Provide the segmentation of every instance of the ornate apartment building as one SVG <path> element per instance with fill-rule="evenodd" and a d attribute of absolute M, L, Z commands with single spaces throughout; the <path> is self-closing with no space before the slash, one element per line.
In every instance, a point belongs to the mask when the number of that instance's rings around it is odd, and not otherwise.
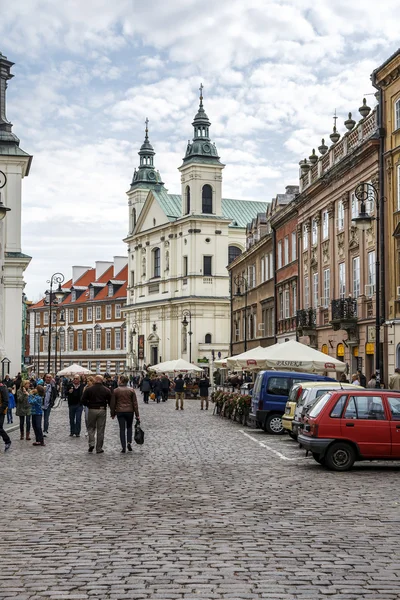
<path fill-rule="evenodd" d="M 296 200 L 299 238 L 299 289 L 297 320 L 297 329 L 300 340 L 347 363 L 349 372 L 353 373 L 360 367 L 368 377 L 375 371 L 374 359 L 375 347 L 375 289 L 376 233 L 374 225 L 364 232 L 359 231 L 351 220 L 359 215 L 360 206 L 355 194 L 356 186 L 362 182 L 378 183 L 378 149 L 379 145 L 376 108 L 371 111 L 365 101 L 360 108 L 361 119 L 356 122 L 350 113 L 344 124 L 347 132 L 341 137 L 335 126 L 330 136 L 331 146 L 327 146 L 323 139 L 319 149 L 320 157 L 313 150 L 309 160 L 300 161 L 300 194 Z M 366 209 L 371 215 L 375 215 L 374 194 L 369 194 Z"/>
<path fill-rule="evenodd" d="M 55 373 L 62 368 L 73 363 L 79 364 L 97 373 L 121 373 L 126 371 L 126 360 L 127 340 L 125 322 L 123 312 L 126 302 L 128 271 L 128 257 L 114 257 L 113 262 L 97 261 L 95 268 L 80 266 L 72 267 L 72 278 L 61 286 L 65 298 L 52 308 L 50 367 L 50 372 Z M 48 370 L 49 318 L 49 308 L 45 298 L 28 308 L 30 327 L 30 365 L 35 372 L 42 374 Z"/>

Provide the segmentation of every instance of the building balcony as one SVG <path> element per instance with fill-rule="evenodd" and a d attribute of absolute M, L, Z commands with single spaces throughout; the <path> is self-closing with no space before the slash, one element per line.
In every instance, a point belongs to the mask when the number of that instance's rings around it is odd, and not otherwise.
<path fill-rule="evenodd" d="M 357 305 L 357 300 L 353 298 L 349 297 L 347 298 L 343 298 L 332 300 L 331 305 L 331 320 L 330 322 L 334 330 L 338 330 L 355 331 L 358 322 Z"/>
<path fill-rule="evenodd" d="M 314 331 L 316 328 L 316 309 L 312 308 L 305 309 L 299 310 L 298 309 L 296 318 L 297 330 L 299 331 L 299 335 L 309 335 L 308 331 L 310 330 Z"/>

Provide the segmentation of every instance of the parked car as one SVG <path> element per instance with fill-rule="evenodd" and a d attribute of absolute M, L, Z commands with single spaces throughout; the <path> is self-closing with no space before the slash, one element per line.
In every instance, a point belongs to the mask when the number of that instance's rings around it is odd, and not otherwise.
<path fill-rule="evenodd" d="M 249 424 L 263 429 L 269 433 L 274 434 L 282 434 L 284 431 L 282 423 L 282 416 L 285 412 L 285 407 L 289 392 L 293 384 L 305 381 L 337 381 L 321 375 L 305 373 L 282 371 L 261 371 L 257 376 L 254 386 L 252 397 L 251 412 L 249 416 Z"/>
<path fill-rule="evenodd" d="M 316 401 L 329 390 L 340 389 L 350 389 L 352 388 L 365 389 L 360 386 L 355 386 L 352 384 L 344 384 L 340 382 L 335 381 L 331 382 L 304 382 L 293 385 L 289 394 L 285 409 L 285 413 L 282 418 L 282 422 L 285 429 L 293 439 L 297 439 L 301 429 L 303 417 Z"/>
<path fill-rule="evenodd" d="M 355 461 L 368 460 L 400 460 L 400 393 L 391 391 L 368 389 L 360 390 L 340 390 L 329 392 L 320 397 L 307 416 L 305 422 L 303 431 L 298 435 L 298 440 L 305 449 L 311 451 L 315 460 L 322 465 L 336 471 L 347 471 L 352 467 Z"/>

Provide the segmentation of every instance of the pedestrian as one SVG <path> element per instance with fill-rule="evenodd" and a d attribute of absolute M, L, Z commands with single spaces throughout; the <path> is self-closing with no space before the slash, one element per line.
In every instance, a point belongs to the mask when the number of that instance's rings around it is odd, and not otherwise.
<path fill-rule="evenodd" d="M 143 395 L 144 403 L 149 403 L 149 394 L 151 390 L 151 383 L 149 378 L 147 374 L 145 374 L 140 385 L 140 390 L 142 391 Z"/>
<path fill-rule="evenodd" d="M 175 386 L 176 406 L 176 410 L 179 410 L 179 405 L 180 403 L 180 409 L 184 411 L 184 382 L 182 374 L 179 374 L 177 378 L 174 380 Z"/>
<path fill-rule="evenodd" d="M 89 436 L 88 435 L 88 410 L 89 410 L 87 406 L 84 407 L 85 421 L 86 430 L 85 437 Z M 83 392 L 87 389 L 85 388 L 91 387 L 94 383 L 94 376 L 88 376 L 86 385 L 84 388 Z"/>
<path fill-rule="evenodd" d="M 400 391 L 400 368 L 396 368 L 394 374 L 390 377 L 389 384 L 389 389 L 393 390 Z"/>
<path fill-rule="evenodd" d="M 44 381 L 44 391 L 45 389 L 43 404 L 43 434 L 45 438 L 48 433 L 49 425 L 49 421 L 51 409 L 54 407 L 56 396 L 57 398 L 57 392 L 54 380 L 52 378 L 51 374 L 46 374 Z"/>
<path fill-rule="evenodd" d="M 16 406 L 15 399 L 13 391 L 16 388 L 8 388 L 9 401 L 8 405 L 7 414 L 7 423 L 12 425 L 13 421 L 13 415 L 12 411 Z"/>
<path fill-rule="evenodd" d="M 96 444 L 96 453 L 104 453 L 103 447 L 107 413 L 106 410 L 110 403 L 112 395 L 110 390 L 103 384 L 103 377 L 100 375 L 96 375 L 92 386 L 86 388 L 82 397 L 82 404 L 88 407 L 88 429 L 89 445 L 88 452 L 92 453 Z"/>
<path fill-rule="evenodd" d="M 368 382 L 366 387 L 369 388 L 376 388 L 376 374 L 372 374 L 370 380 Z"/>
<path fill-rule="evenodd" d="M 349 382 L 348 378 L 347 378 L 345 373 L 342 373 L 340 378 L 340 382 L 343 383 L 349 383 Z"/>
<path fill-rule="evenodd" d="M 207 375 L 204 374 L 200 380 L 199 383 L 199 389 L 201 401 L 201 410 L 203 410 L 204 406 L 204 402 L 205 404 L 205 409 L 208 410 L 209 404 L 208 391 L 209 393 L 210 382 L 207 376 Z"/>
<path fill-rule="evenodd" d="M 75 375 L 71 383 L 68 388 L 67 398 L 68 400 L 70 429 L 70 437 L 76 436 L 80 438 L 82 413 L 83 409 L 82 401 L 82 397 L 85 386 L 81 381 L 79 376 Z"/>
<path fill-rule="evenodd" d="M 155 377 L 152 381 L 152 390 L 155 396 L 154 400 L 155 399 L 157 403 L 160 403 L 160 400 L 162 392 L 161 385 L 161 381 L 160 377 Z"/>
<path fill-rule="evenodd" d="M 365 388 L 366 388 L 367 384 L 367 380 L 365 375 L 363 374 L 361 369 L 359 369 L 358 371 L 357 369 L 358 379 L 359 381 L 361 386 Z"/>
<path fill-rule="evenodd" d="M 132 450 L 133 421 L 134 414 L 136 417 L 137 423 L 140 423 L 138 404 L 136 394 L 132 388 L 128 387 L 128 378 L 122 374 L 119 379 L 119 385 L 115 390 L 110 403 L 111 418 L 114 419 L 116 415 L 117 417 L 119 425 L 121 446 L 121 453 L 126 453 L 126 447 L 130 453 Z"/>
<path fill-rule="evenodd" d="M 2 383 L 0 385 L 0 435 L 5 443 L 5 447 L 4 451 L 6 452 L 10 448 L 11 444 L 11 440 L 6 431 L 5 431 L 3 426 L 4 424 L 5 415 L 7 414 L 8 404 L 9 399 L 7 386 Z"/>
<path fill-rule="evenodd" d="M 354 385 L 358 385 L 359 387 L 360 383 L 360 382 L 358 378 L 358 373 L 354 373 L 352 376 L 352 384 Z"/>
<path fill-rule="evenodd" d="M 36 389 L 32 390 L 28 398 L 29 403 L 31 408 L 31 412 L 32 426 L 34 430 L 35 436 L 35 442 L 33 442 L 33 446 L 45 446 L 44 440 L 44 436 L 42 428 L 42 416 L 44 411 L 43 406 L 45 394 L 45 388 L 41 385 L 37 385 Z"/>
<path fill-rule="evenodd" d="M 29 441 L 30 439 L 31 419 L 31 407 L 28 400 L 30 391 L 30 381 L 26 379 L 22 384 L 17 392 L 16 397 L 16 416 L 18 416 L 20 421 L 20 439 L 24 441 L 24 433 L 26 429 L 26 440 Z"/>
<path fill-rule="evenodd" d="M 161 386 L 161 390 L 162 400 L 164 402 L 168 400 L 168 396 L 171 383 L 170 380 L 165 373 L 163 373 L 160 382 Z"/>
<path fill-rule="evenodd" d="M 22 382 L 22 377 L 20 372 L 18 372 L 17 376 L 15 379 L 14 383 L 16 392 L 15 391 L 16 395 L 21 386 Z"/>

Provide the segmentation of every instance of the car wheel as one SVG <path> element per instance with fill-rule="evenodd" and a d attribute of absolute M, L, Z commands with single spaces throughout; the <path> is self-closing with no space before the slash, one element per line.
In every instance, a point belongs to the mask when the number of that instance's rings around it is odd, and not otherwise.
<path fill-rule="evenodd" d="M 294 440 L 297 440 L 297 434 L 293 433 L 293 431 L 290 431 L 288 432 L 290 437 Z"/>
<path fill-rule="evenodd" d="M 312 455 L 315 461 L 321 465 L 325 465 L 325 457 L 320 456 L 322 455 L 316 453 L 312 453 Z"/>
<path fill-rule="evenodd" d="M 282 419 L 281 415 L 275 414 L 273 414 L 268 416 L 265 423 L 265 431 L 271 434 L 279 435 L 283 434 L 284 430 L 283 424 L 282 423 Z"/>
<path fill-rule="evenodd" d="M 352 446 L 344 442 L 336 442 L 329 447 L 326 453 L 325 459 L 325 463 L 328 468 L 332 470 L 339 471 L 346 471 L 350 469 L 353 465 L 355 461 L 356 455 L 354 450 Z"/>

